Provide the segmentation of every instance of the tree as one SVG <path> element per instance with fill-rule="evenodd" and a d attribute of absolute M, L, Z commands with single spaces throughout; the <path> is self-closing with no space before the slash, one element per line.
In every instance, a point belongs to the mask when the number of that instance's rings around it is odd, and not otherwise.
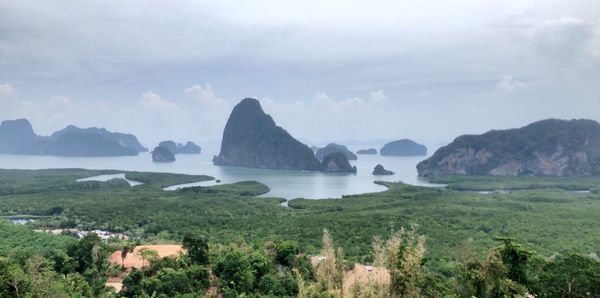
<path fill-rule="evenodd" d="M 0 297 L 15 297 L 19 298 L 23 294 L 24 290 L 29 283 L 27 276 L 23 270 L 14 262 L 10 259 L 5 257 L 0 257 Z"/>
<path fill-rule="evenodd" d="M 63 278 L 56 272 L 51 269 L 53 269 L 49 261 L 39 256 L 34 256 L 26 261 L 26 267 L 30 282 L 27 296 L 32 297 L 68 297 L 67 288 Z"/>
<path fill-rule="evenodd" d="M 205 237 L 197 233 L 187 232 L 183 238 L 183 246 L 187 251 L 189 258 L 196 264 L 202 265 L 206 265 L 209 263 L 209 259 L 208 255 L 209 251 L 208 244 Z"/>
<path fill-rule="evenodd" d="M 320 253 L 322 259 L 318 264 L 316 273 L 318 281 L 322 284 L 324 290 L 333 293 L 339 293 L 342 288 L 343 276 L 342 263 L 341 264 L 342 259 L 338 260 L 332 239 L 327 229 L 323 229 L 323 246 Z"/>
<path fill-rule="evenodd" d="M 138 257 L 139 255 L 141 259 L 142 257 L 142 268 L 145 267 L 146 267 L 145 262 L 147 261 L 152 262 L 150 261 L 155 260 L 160 258 L 160 256 L 157 251 L 147 248 L 141 248 L 137 253 Z"/>
<path fill-rule="evenodd" d="M 422 266 L 425 249 L 425 237 L 417 234 L 417 226 L 412 226 L 410 230 L 400 229 L 401 230 L 393 233 L 387 241 L 382 241 L 379 237 L 375 237 L 372 244 L 374 265 L 378 267 L 384 267 L 389 271 L 390 281 L 387 287 L 382 279 L 378 285 L 374 286 L 377 296 L 408 297 L 420 297 L 420 283 L 424 274 Z"/>
<path fill-rule="evenodd" d="M 162 294 L 168 297 L 174 297 L 180 294 L 191 293 L 193 289 L 192 281 L 187 275 L 185 271 L 181 270 L 175 270 L 171 268 L 163 268 L 157 272 L 156 277 L 155 277 L 158 281 L 157 286 L 158 284 L 157 294 Z"/>
<path fill-rule="evenodd" d="M 75 243 L 69 246 L 66 253 L 77 262 L 76 271 L 80 273 L 84 272 L 89 268 L 94 268 L 101 271 L 106 263 L 106 260 L 108 256 L 108 251 L 102 242 L 99 236 L 94 233 L 90 233 Z"/>
<path fill-rule="evenodd" d="M 459 289 L 461 296 L 492 297 L 522 297 L 528 294 L 528 288 L 524 283 L 529 283 L 530 279 L 529 275 L 530 267 L 531 253 L 523 249 L 509 238 L 500 238 L 497 240 L 504 241 L 504 246 L 491 251 L 485 260 L 481 261 L 476 258 L 471 254 L 466 258 L 464 265 L 459 274 Z"/>
<path fill-rule="evenodd" d="M 123 279 L 123 288 L 122 292 L 123 296 L 128 297 L 143 297 L 145 293 L 142 285 L 144 279 L 144 275 L 142 271 L 137 269 L 138 268 L 133 268 L 131 272 Z"/>
<path fill-rule="evenodd" d="M 575 255 L 570 255 L 566 257 L 559 257 L 545 265 L 539 276 L 539 285 L 535 287 L 535 293 L 541 297 L 583 297 L 595 295 L 597 296 L 600 291 L 600 261 L 587 256 Z"/>
<path fill-rule="evenodd" d="M 284 266 L 291 266 L 294 262 L 294 260 L 299 251 L 296 244 L 291 241 L 283 241 L 276 245 L 276 262 Z"/>
<path fill-rule="evenodd" d="M 132 243 L 127 243 L 122 247 L 121 252 L 122 265 L 121 269 L 124 271 L 125 270 L 124 261 L 129 253 L 131 253 L 134 251 L 135 245 L 131 244 Z"/>
<path fill-rule="evenodd" d="M 529 281 L 529 261 L 532 254 L 531 252 L 524 249 L 519 245 L 514 243 L 514 241 L 510 238 L 501 238 L 499 237 L 495 239 L 504 243 L 504 247 L 499 250 L 502 261 L 506 266 L 508 271 L 507 274 L 509 279 L 524 285 L 528 285 Z"/>
<path fill-rule="evenodd" d="M 231 250 L 223 253 L 218 259 L 213 268 L 213 272 L 220 278 L 220 287 L 224 295 L 228 293 L 232 295 L 238 295 L 242 293 L 247 293 L 252 291 L 255 278 L 254 272 L 247 254 L 238 248 L 232 248 Z"/>
<path fill-rule="evenodd" d="M 193 291 L 196 293 L 204 292 L 208 289 L 209 285 L 209 280 L 210 276 L 209 271 L 207 268 L 195 265 L 193 265 L 185 270 L 185 272 L 191 283 Z"/>
<path fill-rule="evenodd" d="M 67 248 L 67 255 L 75 260 L 75 271 L 81 274 L 87 282 L 94 290 L 94 294 L 98 295 L 105 290 L 106 277 L 105 273 L 109 265 L 108 262 L 108 250 L 98 235 L 94 233 L 90 233 L 78 241 Z"/>

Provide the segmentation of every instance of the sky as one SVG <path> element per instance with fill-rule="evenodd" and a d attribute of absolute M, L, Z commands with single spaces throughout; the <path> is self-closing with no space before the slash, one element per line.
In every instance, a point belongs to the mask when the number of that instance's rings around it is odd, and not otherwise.
<path fill-rule="evenodd" d="M 353 0 L 309 1 L 52 1 L 2 0 L 0 6 L 0 119 L 28 118 L 38 134 L 47 135 L 70 124 L 82 127 L 96 126 L 137 135 L 142 143 L 150 147 L 165 139 L 203 143 L 219 142 L 231 108 L 246 96 L 260 99 L 265 111 L 294 136 L 312 145 L 332 141 L 368 141 L 407 138 L 427 144 L 442 145 L 462 134 L 482 133 L 488 130 L 518 127 L 546 118 L 585 118 L 600 120 L 600 0 L 441 1 L 423 0 L 363 1 Z"/>

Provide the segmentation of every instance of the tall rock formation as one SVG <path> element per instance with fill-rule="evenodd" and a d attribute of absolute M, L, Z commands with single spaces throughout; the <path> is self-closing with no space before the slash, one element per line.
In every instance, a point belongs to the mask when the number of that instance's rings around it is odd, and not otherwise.
<path fill-rule="evenodd" d="M 391 175 L 395 174 L 394 172 L 386 169 L 381 164 L 377 164 L 374 168 L 372 174 L 377 176 L 384 175 Z"/>
<path fill-rule="evenodd" d="M 176 161 L 176 159 L 173 153 L 167 147 L 157 146 L 152 152 L 152 160 L 155 162 L 159 162 L 163 163 L 168 162 L 172 162 Z"/>
<path fill-rule="evenodd" d="M 34 133 L 31 123 L 26 119 L 19 119 L 15 120 L 8 120 L 0 122 L 0 153 L 6 153 L 11 154 L 16 153 L 17 149 L 22 146 L 36 141 L 41 138 Z"/>
<path fill-rule="evenodd" d="M 345 173 L 356 173 L 357 171 L 356 166 L 352 166 L 346 156 L 346 155 L 341 152 L 336 151 L 325 156 L 322 161 L 322 166 L 321 170 L 324 172 Z"/>
<path fill-rule="evenodd" d="M 220 165 L 241 166 L 259 168 L 292 170 L 315 171 L 320 170 L 320 164 L 314 156 L 313 151 L 306 145 L 298 141 L 282 128 L 276 125 L 271 116 L 264 113 L 258 100 L 247 97 L 235 106 L 229 118 L 224 131 L 219 155 L 213 158 L 213 164 Z"/>

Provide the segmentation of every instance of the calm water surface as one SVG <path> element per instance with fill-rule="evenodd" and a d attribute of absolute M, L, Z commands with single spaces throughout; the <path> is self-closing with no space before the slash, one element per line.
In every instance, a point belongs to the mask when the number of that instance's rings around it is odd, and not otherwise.
<path fill-rule="evenodd" d="M 153 163 L 150 153 L 142 153 L 138 156 L 110 157 L 68 157 L 38 156 L 0 155 L 0 168 L 11 169 L 83 168 L 88 169 L 107 169 L 137 171 L 166 172 L 190 174 L 199 174 L 212 176 L 224 183 L 229 183 L 250 180 L 256 180 L 269 186 L 271 190 L 266 196 L 282 197 L 288 199 L 299 198 L 308 198 L 312 199 L 327 198 L 339 198 L 344 195 L 383 191 L 385 187 L 372 183 L 377 180 L 386 181 L 400 181 L 414 185 L 435 186 L 417 177 L 416 164 L 426 158 L 422 157 L 388 157 L 376 155 L 359 155 L 359 160 L 350 162 L 358 168 L 358 174 L 333 174 L 329 173 L 286 171 L 217 166 L 212 165 L 212 157 L 218 150 L 205 152 L 203 148 L 203 153 L 199 155 L 176 155 L 177 161 L 173 163 Z M 394 171 L 396 175 L 375 177 L 371 173 L 374 167 L 379 162 L 387 169 Z"/>

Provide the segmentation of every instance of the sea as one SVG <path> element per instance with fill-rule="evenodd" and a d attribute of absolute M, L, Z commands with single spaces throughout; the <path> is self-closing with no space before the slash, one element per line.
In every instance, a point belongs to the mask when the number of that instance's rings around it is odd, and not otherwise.
<path fill-rule="evenodd" d="M 416 165 L 428 156 L 404 157 L 397 157 L 374 155 L 358 155 L 358 160 L 349 162 L 357 167 L 357 174 L 350 174 L 292 171 L 261 169 L 227 166 L 216 166 L 212 164 L 212 157 L 218 153 L 218 148 L 208 149 L 203 149 L 202 154 L 192 155 L 178 154 L 174 163 L 153 163 L 150 153 L 141 153 L 137 156 L 103 157 L 68 157 L 13 155 L 0 154 L 0 168 L 9 169 L 43 169 L 66 168 L 100 169 L 196 174 L 212 176 L 215 180 L 207 182 L 189 184 L 184 186 L 192 186 L 199 185 L 204 186 L 216 184 L 218 179 L 221 183 L 230 183 L 253 180 L 263 183 L 270 188 L 270 192 L 263 196 L 278 197 L 289 199 L 301 198 L 312 199 L 340 198 L 344 195 L 367 193 L 384 191 L 386 187 L 373 183 L 379 181 L 401 182 L 413 185 L 428 186 L 439 186 L 428 183 L 426 179 L 417 176 Z M 378 164 L 382 164 L 386 169 L 394 171 L 395 175 L 385 176 L 372 176 L 372 170 Z M 173 186 L 165 190 L 173 190 L 181 186 Z M 353 152 L 360 148 L 350 148 Z"/>

